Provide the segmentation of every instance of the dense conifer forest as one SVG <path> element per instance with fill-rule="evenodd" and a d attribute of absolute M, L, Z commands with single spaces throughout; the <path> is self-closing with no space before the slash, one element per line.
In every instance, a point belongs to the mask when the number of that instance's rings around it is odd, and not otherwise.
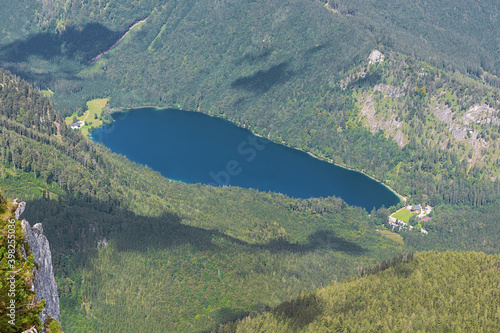
<path fill-rule="evenodd" d="M 333 331 L 426 332 L 493 332 L 500 329 L 500 308 L 498 303 L 500 275 L 500 256 L 474 252 L 421 252 L 413 258 L 407 256 L 377 268 L 375 273 L 354 278 L 350 281 L 329 286 L 285 303 L 255 318 L 246 317 L 240 321 L 223 326 L 212 332 L 328 332 Z"/>
<path fill-rule="evenodd" d="M 223 332 L 352 330 L 357 331 L 494 331 L 499 329 L 498 291 L 500 136 L 500 106 L 499 7 L 495 1 L 365 1 L 323 0 L 205 1 L 189 0 L 105 1 L 19 0 L 15 6 L 0 4 L 0 186 L 7 197 L 28 201 L 27 220 L 42 223 L 52 249 L 61 301 L 63 329 L 68 332 L 121 331 Z M 430 234 L 413 231 L 394 233 L 383 226 L 394 206 L 369 213 L 333 197 L 298 200 L 279 194 L 236 188 L 219 188 L 170 181 L 151 169 L 134 163 L 68 128 L 63 118 L 73 114 L 82 115 L 89 99 L 110 98 L 104 118 L 127 107 L 151 105 L 178 108 L 222 117 L 274 141 L 305 150 L 337 164 L 362 171 L 388 185 L 407 198 L 407 202 L 433 205 L 431 219 L 421 224 Z M 482 251 L 403 254 L 428 250 Z M 36 307 L 25 323 L 35 323 Z"/>

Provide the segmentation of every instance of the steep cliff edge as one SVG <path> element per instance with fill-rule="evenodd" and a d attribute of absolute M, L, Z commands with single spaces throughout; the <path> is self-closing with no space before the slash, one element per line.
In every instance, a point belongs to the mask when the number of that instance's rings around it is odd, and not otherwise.
<path fill-rule="evenodd" d="M 29 221 L 22 219 L 22 226 L 25 239 L 29 245 L 30 251 L 34 256 L 35 267 L 34 272 L 34 281 L 32 287 L 36 293 L 36 301 L 38 302 L 45 298 L 45 305 L 40 316 L 41 322 L 45 323 L 49 316 L 59 321 L 60 312 L 59 305 L 59 298 L 57 288 L 54 277 L 51 254 L 48 240 L 43 233 L 42 223 L 38 223 L 31 227 Z M 19 209 L 21 204 L 16 211 L 16 217 Z"/>
<path fill-rule="evenodd" d="M 60 307 L 59 309 L 59 298 L 53 272 L 52 257 L 48 240 L 43 233 L 41 222 L 31 226 L 29 222 L 24 219 L 19 223 L 20 217 L 27 205 L 23 202 L 18 203 L 15 199 L 12 203 L 8 203 L 9 211 L 14 212 L 15 221 L 12 217 L 9 221 L 21 227 L 22 232 L 15 236 L 18 244 L 14 252 L 16 255 L 16 261 L 20 263 L 25 271 L 25 275 L 21 276 L 17 270 L 10 273 L 17 274 L 16 284 L 25 286 L 29 298 L 30 307 L 34 309 L 33 315 L 38 314 L 40 321 L 29 320 L 30 324 L 18 315 L 16 325 L 11 326 L 8 331 L 15 332 L 28 326 L 33 332 L 35 328 L 40 332 L 53 333 L 62 332 L 59 322 Z M 12 294 L 23 293 L 16 288 L 16 292 Z"/>

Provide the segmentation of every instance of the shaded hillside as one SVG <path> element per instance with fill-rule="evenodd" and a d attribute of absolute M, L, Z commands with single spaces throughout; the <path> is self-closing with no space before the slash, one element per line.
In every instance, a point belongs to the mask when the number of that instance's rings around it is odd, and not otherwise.
<path fill-rule="evenodd" d="M 358 265 L 366 266 L 400 253 L 402 246 L 379 235 L 366 211 L 348 206 L 339 198 L 299 200 L 276 194 L 238 188 L 218 188 L 172 182 L 146 167 L 137 165 L 88 140 L 75 131 L 67 129 L 51 103 L 38 91 L 22 80 L 3 71 L 0 77 L 5 81 L 0 87 L 1 184 L 8 194 L 30 200 L 25 215 L 28 219 L 42 223 L 52 247 L 62 305 L 61 319 L 66 331 L 99 331 L 105 328 L 123 330 L 132 329 L 137 332 L 162 331 L 165 326 L 181 332 L 198 332 L 258 310 L 267 305 L 273 306 L 333 279 L 341 279 L 355 272 Z M 141 304 L 141 307 L 124 307 L 123 304 Z M 261 281 L 268 281 L 267 289 L 263 290 Z"/>
<path fill-rule="evenodd" d="M 284 303 L 274 309 L 253 318 L 245 318 L 240 321 L 223 326 L 212 332 L 305 332 L 346 331 L 367 332 L 371 331 L 390 332 L 398 331 L 405 332 L 419 331 L 424 332 L 446 331 L 461 332 L 492 332 L 500 330 L 500 308 L 498 302 L 498 286 L 500 282 L 500 256 L 474 252 L 450 253 L 423 252 L 408 262 L 402 262 L 375 274 L 356 278 L 351 281 L 333 285 L 302 296 L 293 301 Z"/>
<path fill-rule="evenodd" d="M 499 76 L 500 72 L 500 64 L 498 43 L 500 36 L 498 32 L 500 25 L 499 13 L 500 9 L 495 1 L 455 0 L 447 0 L 435 2 L 384 0 L 356 0 L 352 1 L 342 0 L 325 1 L 341 13 L 352 14 L 353 19 L 364 25 L 386 48 L 426 61 L 441 69 L 453 70 L 457 69 L 463 73 L 467 73 L 479 76 L 484 70 Z"/>
<path fill-rule="evenodd" d="M 354 221 L 354 216 L 347 218 L 342 233 L 338 227 L 328 226 L 310 234 L 306 240 L 297 243 L 288 240 L 292 234 L 284 234 L 286 230 L 273 222 L 252 226 L 252 233 L 260 238 L 259 243 L 247 242 L 215 230 L 209 230 L 184 224 L 185 220 L 167 213 L 155 218 L 135 215 L 131 212 L 117 209 L 107 213 L 95 205 L 75 204 L 71 206 L 62 206 L 54 201 L 31 201 L 26 216 L 39 218 L 43 222 L 57 258 L 58 283 L 61 291 L 61 320 L 67 332 L 81 331 L 90 332 L 132 330 L 136 332 L 166 331 L 171 332 L 198 332 L 210 329 L 221 323 L 255 312 L 297 296 L 304 290 L 310 290 L 354 273 L 357 267 L 371 265 L 400 251 L 401 247 L 380 238 L 362 226 L 350 226 Z M 241 233 L 250 221 L 240 219 Z M 347 228 L 351 230 L 351 237 L 346 234 Z M 140 307 L 128 306 L 141 303 Z M 299 224 L 293 220 L 289 223 Z"/>
<path fill-rule="evenodd" d="M 362 30 L 379 45 L 433 62 L 434 65 L 444 66 L 478 74 L 482 70 L 498 75 L 500 63 L 497 56 L 498 48 L 498 30 L 500 22 L 498 18 L 498 7 L 494 1 L 448 0 L 437 2 L 404 2 L 393 0 L 374 1 L 310 0 L 303 7 L 292 1 L 283 3 L 277 17 L 284 21 L 294 9 L 301 8 L 305 17 L 322 5 L 332 15 L 343 16 L 350 25 Z M 244 21 L 248 18 L 244 11 L 259 11 L 259 4 L 240 1 L 200 3 L 196 1 L 189 1 L 188 7 L 183 7 L 183 2 L 170 0 L 124 1 L 111 0 L 103 1 L 67 1 L 59 0 L 38 2 L 25 0 L 15 9 L 6 8 L 5 13 L 18 14 L 13 16 L 29 17 L 35 24 L 17 30 L 34 32 L 44 29 L 51 32 L 60 32 L 71 26 L 83 26 L 90 23 L 98 23 L 116 31 L 123 31 L 134 23 L 156 12 L 161 12 L 166 22 L 172 12 L 182 20 L 191 7 L 198 14 L 201 21 L 192 21 L 191 28 L 197 28 L 213 21 L 206 21 L 206 17 L 225 18 L 231 24 L 230 20 L 235 12 Z M 262 4 L 269 8 L 276 5 L 272 0 Z M 5 31 L 15 30 L 16 25 L 5 25 Z M 206 8 L 206 13 L 197 12 L 197 8 Z M 272 13 L 260 11 L 265 15 Z"/>

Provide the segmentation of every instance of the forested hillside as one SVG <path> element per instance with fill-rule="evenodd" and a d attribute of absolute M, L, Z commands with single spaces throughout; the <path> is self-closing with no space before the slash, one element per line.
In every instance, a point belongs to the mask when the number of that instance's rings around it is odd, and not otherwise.
<path fill-rule="evenodd" d="M 423 224 L 425 229 L 430 233 L 424 237 L 416 233 L 408 233 L 404 235 L 406 245 L 416 250 L 424 250 L 433 249 L 441 251 L 452 250 L 457 250 L 480 251 L 487 253 L 494 254 L 500 253 L 500 243 L 498 237 L 500 234 L 500 202 L 498 201 L 477 209 L 466 206 L 442 206 L 437 208 L 431 220 Z"/>
<path fill-rule="evenodd" d="M 414 259 L 402 258 L 402 262 L 390 265 L 384 265 L 372 271 L 383 270 L 373 274 L 369 273 L 351 281 L 333 285 L 282 304 L 270 311 L 253 318 L 246 318 L 234 323 L 223 326 L 213 332 L 225 333 L 234 332 L 319 332 L 342 331 L 367 332 L 371 331 L 388 332 L 494 332 L 500 330 L 500 306 L 498 302 L 500 277 L 500 256 L 474 252 L 448 252 L 442 253 L 424 252 L 417 255 Z"/>
<path fill-rule="evenodd" d="M 447 0 L 435 2 L 383 0 L 288 0 L 284 1 L 112 0 L 22 0 L 0 7 L 0 181 L 6 195 L 28 201 L 27 219 L 43 223 L 53 249 L 62 306 L 61 320 L 67 332 L 119 331 L 152 332 L 160 331 L 201 332 L 251 314 L 253 318 L 219 328 L 219 332 L 251 331 L 263 326 L 275 331 L 368 330 L 489 331 L 498 329 L 498 257 L 474 253 L 423 253 L 412 260 L 337 286 L 336 282 L 407 250 L 446 249 L 499 252 L 500 98 L 500 8 L 495 0 Z M 282 195 L 238 188 L 220 188 L 171 182 L 150 169 L 133 163 L 67 128 L 63 117 L 82 112 L 92 98 L 108 98 L 114 112 L 128 107 L 151 105 L 175 107 L 225 118 L 273 141 L 300 148 L 332 162 L 361 171 L 391 186 L 411 202 L 434 205 L 432 219 L 422 225 L 430 234 L 404 233 L 405 246 L 375 232 L 388 217 L 385 208 L 371 215 L 336 198 L 292 199 Z M 391 239 L 402 239 L 386 230 Z"/>
<path fill-rule="evenodd" d="M 137 165 L 93 143 L 75 131 L 68 130 L 50 101 L 38 91 L 18 77 L 2 72 L 3 83 L 0 87 L 1 133 L 2 159 L 0 184 L 10 196 L 29 201 L 24 217 L 43 224 L 52 247 L 57 282 L 61 292 L 62 324 L 67 332 L 132 329 L 138 332 L 161 331 L 165 326 L 180 332 L 198 332 L 297 296 L 301 293 L 353 274 L 361 266 L 365 267 L 397 254 L 402 250 L 402 245 L 381 236 L 374 230 L 376 221 L 360 208 L 350 207 L 338 198 L 298 200 L 281 195 L 237 188 L 220 188 L 171 182 L 146 167 Z M 265 290 L 261 281 L 268 281 Z M 123 304 L 142 304 L 137 307 Z"/>
<path fill-rule="evenodd" d="M 87 99 L 111 96 L 110 104 L 113 108 L 149 105 L 171 106 L 203 112 L 226 118 L 272 140 L 309 151 L 333 162 L 360 170 L 386 183 L 411 200 L 426 201 L 432 204 L 463 204 L 479 206 L 494 201 L 499 191 L 494 180 L 498 175 L 497 133 L 498 101 L 498 10 L 493 1 L 476 2 L 472 1 L 429 3 L 385 1 L 299 1 L 215 2 L 150 0 L 138 2 L 96 1 L 41 1 L 34 6 L 37 19 L 31 35 L 12 41 L 5 40 L 0 50 L 0 60 L 3 66 L 42 87 L 52 89 L 59 112 L 65 115 L 84 108 Z M 385 56 L 385 62 L 368 67 L 368 54 L 378 48 Z M 142 20 L 108 54 L 103 54 L 135 23 Z M 377 132 L 392 126 L 402 126 L 398 132 L 381 134 Z M 372 103 L 373 117 L 366 119 L 365 103 Z M 402 96 L 391 96 L 391 87 L 396 87 Z"/>
<path fill-rule="evenodd" d="M 340 83 L 346 90 L 353 89 L 359 112 L 357 113 L 359 123 L 374 134 L 380 133 L 397 143 L 405 156 L 399 160 L 393 161 L 393 168 L 383 176 L 401 192 L 412 195 L 412 200 L 428 202 L 432 204 L 466 204 L 479 206 L 495 199 L 498 194 L 498 186 L 496 180 L 500 174 L 499 164 L 500 132 L 500 90 L 482 83 L 478 80 L 456 73 L 452 74 L 407 57 L 391 54 L 382 64 L 356 67 Z M 370 165 L 371 170 L 379 167 Z"/>

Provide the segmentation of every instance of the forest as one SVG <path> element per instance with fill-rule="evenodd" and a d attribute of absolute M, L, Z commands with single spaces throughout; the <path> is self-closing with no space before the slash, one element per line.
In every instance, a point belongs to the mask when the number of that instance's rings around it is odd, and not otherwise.
<path fill-rule="evenodd" d="M 403 246 L 380 235 L 375 229 L 382 227 L 380 217 L 387 213 L 372 212 L 371 218 L 363 209 L 348 206 L 339 198 L 294 199 L 278 194 L 235 188 L 215 188 L 198 184 L 190 185 L 169 181 L 146 167 L 135 164 L 93 143 L 78 133 L 67 129 L 53 103 L 25 81 L 3 71 L 2 102 L 0 109 L 2 120 L 2 187 L 9 197 L 22 197 L 29 201 L 24 217 L 43 224 L 52 247 L 57 283 L 60 290 L 63 328 L 70 332 L 135 328 L 138 332 L 169 327 L 173 331 L 185 332 L 216 329 L 221 324 L 283 306 L 292 299 L 369 270 L 403 252 Z M 431 232 L 428 239 L 417 233 L 404 234 L 406 249 L 472 250 L 498 254 L 497 203 L 475 208 L 468 206 L 439 206 L 426 226 Z M 168 317 L 150 314 L 169 313 Z M 123 304 L 142 304 L 137 307 Z M 30 111 L 31 117 L 22 116 Z M 261 281 L 267 281 L 264 289 Z"/>
<path fill-rule="evenodd" d="M 167 326 L 178 332 L 209 330 L 217 325 L 280 303 L 301 293 L 354 274 L 359 267 L 366 267 L 396 255 L 402 250 L 402 245 L 380 235 L 374 228 L 377 223 L 363 208 L 347 206 L 340 198 L 294 199 L 278 194 L 238 188 L 217 188 L 199 184 L 189 185 L 178 182 L 172 182 L 146 167 L 135 164 L 94 143 L 79 133 L 68 129 L 50 101 L 25 81 L 3 71 L 1 115 L 3 123 L 0 140 L 2 144 L 2 178 L 0 182 L 7 196 L 26 199 L 28 207 L 23 217 L 30 221 L 42 223 L 50 243 L 62 307 L 61 320 L 66 331 L 94 331 L 108 327 L 148 331 Z M 168 312 L 170 316 L 151 316 L 152 311 Z M 23 116 L 29 108 L 35 121 Z M 264 291 L 260 281 L 269 281 Z M 159 288 L 166 292 L 156 299 Z M 142 304 L 139 308 L 122 304 Z M 130 318 L 119 321 L 112 318 Z M 124 289 L 115 289 L 122 284 Z"/>
<path fill-rule="evenodd" d="M 32 30 L 14 40 L 5 38 L 0 49 L 0 65 L 43 89 L 51 89 L 59 113 L 64 116 L 83 111 L 89 99 L 110 97 L 111 109 L 149 105 L 166 106 L 202 112 L 224 118 L 278 142 L 308 151 L 335 163 L 362 171 L 392 187 L 410 200 L 425 201 L 434 204 L 463 204 L 477 206 L 493 202 L 498 194 L 498 185 L 490 180 L 498 176 L 497 142 L 499 124 L 480 124 L 461 129 L 473 132 L 470 139 L 455 140 L 452 132 L 449 136 L 435 135 L 455 123 L 440 123 L 432 109 L 444 104 L 450 108 L 453 119 L 474 107 L 485 106 L 498 111 L 498 61 L 494 31 L 498 31 L 497 6 L 491 1 L 476 2 L 465 0 L 452 4 L 447 1 L 435 4 L 412 2 L 399 3 L 389 0 L 375 2 L 315 1 L 204 3 L 193 1 L 94 1 L 37 1 Z M 396 121 L 405 123 L 402 129 L 405 144 L 401 148 L 389 133 L 370 131 L 362 113 L 362 104 L 375 93 L 377 117 L 397 116 Z M 146 20 L 107 54 L 95 62 L 90 60 L 107 49 L 135 23 Z M 378 89 L 382 84 L 405 89 L 405 97 L 396 99 L 385 96 Z M 379 49 L 387 58 L 383 63 L 369 66 L 367 59 L 372 49 Z M 435 146 L 443 140 L 450 142 L 447 146 Z"/>
<path fill-rule="evenodd" d="M 166 327 L 175 332 L 247 332 L 262 326 L 276 331 L 367 330 L 375 327 L 381 331 L 498 331 L 498 291 L 500 136 L 500 58 L 498 54 L 499 8 L 495 1 L 449 0 L 434 2 L 382 0 L 231 1 L 161 0 L 133 1 L 19 0 L 16 6 L 3 6 L 0 15 L 0 186 L 7 197 L 29 202 L 24 218 L 43 223 L 52 248 L 61 300 L 63 328 L 68 332 L 116 331 L 159 332 Z M 435 207 L 431 219 L 423 224 L 429 235 L 411 232 L 392 234 L 381 225 L 390 213 L 386 208 L 369 213 L 333 197 L 298 200 L 279 194 L 236 188 L 217 188 L 169 181 L 148 167 L 135 164 L 67 128 L 63 117 L 84 112 L 88 100 L 107 97 L 113 113 L 130 107 L 150 105 L 195 111 L 221 117 L 279 143 L 304 150 L 337 164 L 365 172 L 407 197 L 408 203 L 420 202 Z M 383 62 L 369 63 L 368 57 L 375 48 L 385 56 Z M 401 254 L 409 251 L 450 250 L 467 252 Z M 145 20 L 118 43 L 114 44 L 137 22 Z"/>
<path fill-rule="evenodd" d="M 365 332 L 371 331 L 384 332 L 496 332 L 500 327 L 500 308 L 498 303 L 500 275 L 500 255 L 488 255 L 476 252 L 435 252 L 422 252 L 414 256 L 408 255 L 392 261 L 379 269 L 376 273 L 368 272 L 343 283 L 336 284 L 296 298 L 255 317 L 247 317 L 237 322 L 224 325 L 211 332 L 217 333 L 242 332 L 312 332 L 346 331 Z"/>

